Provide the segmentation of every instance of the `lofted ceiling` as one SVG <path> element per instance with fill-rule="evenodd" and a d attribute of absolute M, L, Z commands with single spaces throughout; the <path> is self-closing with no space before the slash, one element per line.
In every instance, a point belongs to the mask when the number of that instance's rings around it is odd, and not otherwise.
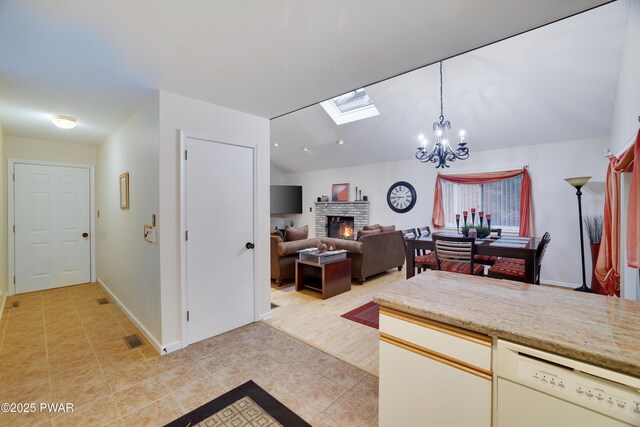
<path fill-rule="evenodd" d="M 616 2 L 456 57 L 444 62 L 444 115 L 452 124 L 452 130 L 464 128 L 472 156 L 475 151 L 609 136 L 628 10 L 628 2 Z M 318 104 L 273 120 L 271 128 L 272 141 L 280 145 L 272 148 L 272 165 L 284 172 L 296 172 L 414 158 L 420 133 L 433 141 L 431 127 L 439 115 L 439 66 L 435 64 L 368 87 L 366 91 L 380 112 L 379 116 L 338 126 Z M 337 139 L 344 139 L 344 145 L 336 145 Z M 302 152 L 301 146 L 308 146 L 310 151 Z"/>
<path fill-rule="evenodd" d="M 155 90 L 161 89 L 265 117 L 271 118 L 350 90 L 487 44 L 607 2 L 602 0 L 481 0 L 379 1 L 244 0 L 240 1 L 196 0 L 173 2 L 112 0 L 99 2 L 82 0 L 2 0 L 0 6 L 0 122 L 8 135 L 98 144 L 147 100 Z M 77 116 L 80 125 L 72 132 L 55 129 L 48 120 L 51 113 Z M 476 90 L 468 96 L 489 96 Z"/>

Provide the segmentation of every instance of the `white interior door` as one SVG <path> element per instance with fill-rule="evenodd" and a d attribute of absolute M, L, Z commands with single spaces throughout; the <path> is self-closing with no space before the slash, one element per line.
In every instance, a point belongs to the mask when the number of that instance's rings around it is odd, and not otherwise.
<path fill-rule="evenodd" d="M 252 148 L 190 138 L 186 138 L 185 145 L 188 155 L 184 168 L 185 211 L 188 236 L 186 243 L 186 267 L 188 320 L 187 325 L 187 343 L 190 344 L 244 325 L 254 321 L 254 251 L 246 247 L 247 243 L 254 243 L 254 156 Z"/>
<path fill-rule="evenodd" d="M 15 258 L 16 294 L 88 282 L 91 276 L 90 196 L 90 172 L 88 168 L 16 163 L 14 167 L 15 178 L 14 187 Z"/>

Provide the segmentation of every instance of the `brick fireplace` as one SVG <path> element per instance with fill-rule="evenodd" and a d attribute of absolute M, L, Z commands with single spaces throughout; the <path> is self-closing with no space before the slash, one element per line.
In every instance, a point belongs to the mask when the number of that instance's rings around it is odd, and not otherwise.
<path fill-rule="evenodd" d="M 350 202 L 315 202 L 315 233 L 316 237 L 329 237 L 329 230 L 337 230 L 338 234 L 342 230 L 344 234 L 336 237 L 345 238 L 344 233 L 344 220 L 353 218 L 351 226 L 353 230 L 350 236 L 347 236 L 348 239 L 355 239 L 357 235 L 358 230 L 361 230 L 364 226 L 369 224 L 369 202 L 359 201 L 354 201 Z M 330 220 L 333 216 L 337 220 Z"/>

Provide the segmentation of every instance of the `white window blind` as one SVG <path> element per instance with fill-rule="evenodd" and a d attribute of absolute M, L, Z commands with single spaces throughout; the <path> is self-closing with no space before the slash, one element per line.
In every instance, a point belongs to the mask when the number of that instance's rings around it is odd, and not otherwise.
<path fill-rule="evenodd" d="M 491 214 L 491 228 L 501 228 L 508 231 L 518 231 L 520 222 L 520 212 L 521 190 L 523 174 L 488 184 L 458 184 L 442 180 L 444 215 L 445 213 L 445 226 L 450 227 L 456 227 L 455 217 L 457 213 L 461 215 L 460 223 L 461 227 L 464 222 L 462 215 L 463 211 L 469 211 L 468 222 L 471 223 L 471 208 L 476 208 L 476 224 L 479 224 L 478 212 L 483 211 L 485 215 Z"/>

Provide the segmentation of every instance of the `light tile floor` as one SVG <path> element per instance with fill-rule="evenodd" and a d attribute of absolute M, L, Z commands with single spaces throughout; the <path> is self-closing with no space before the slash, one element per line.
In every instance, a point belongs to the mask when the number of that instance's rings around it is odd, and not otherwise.
<path fill-rule="evenodd" d="M 85 284 L 9 297 L 6 307 L 19 300 L 19 308 L 5 308 L 0 323 L 0 402 L 17 403 L 47 403 L 74 403 L 74 413 L 55 413 L 37 410 L 33 413 L 0 413 L 0 426 L 40 426 L 123 426 L 161 426 L 250 379 L 258 384 L 314 426 L 377 426 L 378 378 L 262 323 L 255 323 L 195 344 L 161 358 L 149 344 L 130 350 L 121 338 L 134 333 L 144 337 L 113 302 L 100 306 L 96 300 L 107 296 L 98 284 Z"/>

